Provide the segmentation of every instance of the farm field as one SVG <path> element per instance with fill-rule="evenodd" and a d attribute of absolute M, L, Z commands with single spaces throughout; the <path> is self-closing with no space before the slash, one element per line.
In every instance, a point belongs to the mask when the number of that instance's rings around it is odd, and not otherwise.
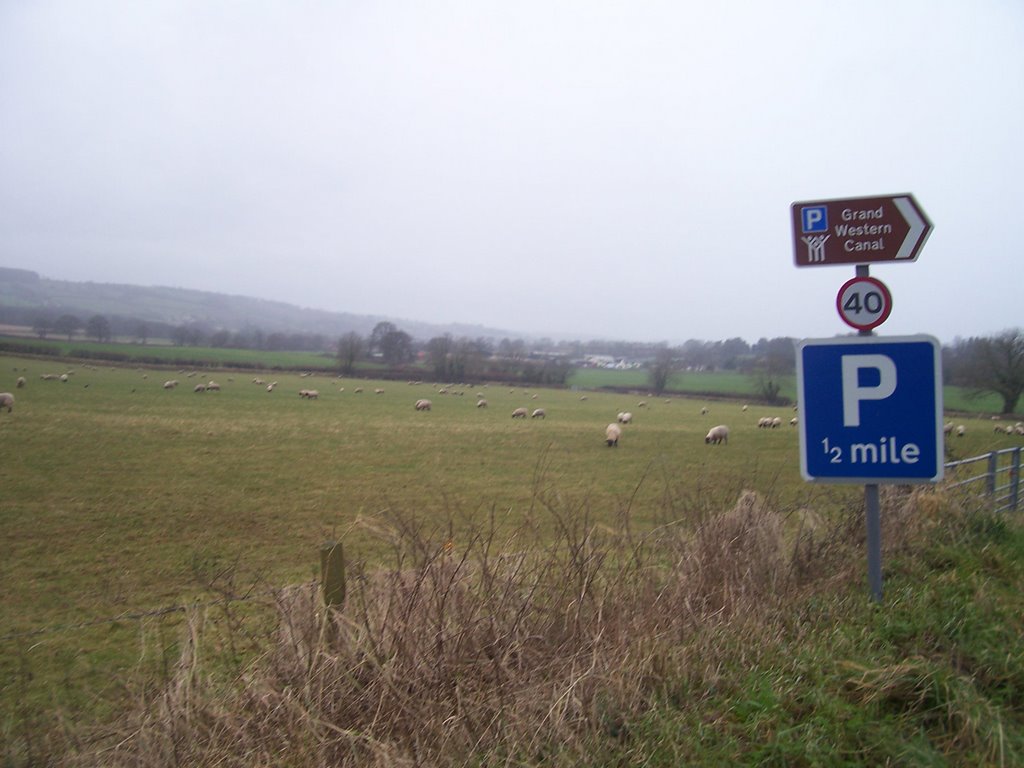
<path fill-rule="evenodd" d="M 396 513 L 422 521 L 426 528 L 445 526 L 456 552 L 466 532 L 492 517 L 501 532 L 531 519 L 542 529 L 558 526 L 558 509 L 585 509 L 593 524 L 614 526 L 626 509 L 640 531 L 662 526 L 681 505 L 715 512 L 730 507 L 745 488 L 756 491 L 796 525 L 799 509 L 841 507 L 857 501 L 859 488 L 809 486 L 800 478 L 796 429 L 758 430 L 759 416 L 792 417 L 792 409 L 755 406 L 743 413 L 740 402 L 485 385 L 457 386 L 440 395 L 436 386 L 278 373 L 164 371 L 2 356 L 0 389 L 16 393 L 14 412 L 0 414 L 5 469 L 0 524 L 7 554 L 0 564 L 0 627 L 1 722 L 25 721 L 19 710 L 44 712 L 56 699 L 72 711 L 103 713 L 125 694 L 121 681 L 140 664 L 139 643 L 148 630 L 172 634 L 178 618 L 159 610 L 204 598 L 225 572 L 241 583 L 277 586 L 307 582 L 318 572 L 318 547 L 326 540 L 342 540 L 349 560 L 371 568 L 390 552 L 389 525 Z M 993 436 L 989 420 L 967 419 L 967 436 L 950 443 L 951 459 L 1014 445 L 1014 438 Z M 604 446 L 604 427 L 627 409 L 635 415 L 616 449 Z M 730 425 L 729 445 L 709 446 L 702 440 L 710 425 Z M 510 419 L 515 407 L 545 408 L 546 419 Z M 221 391 L 194 393 L 194 384 L 215 379 Z M 421 396 L 433 400 L 431 412 L 416 412 L 412 405 Z M 41 375 L 67 372 L 69 381 L 43 381 Z M 299 389 L 318 389 L 318 400 L 299 398 Z M 278 381 L 273 393 L 251 380 Z M 490 402 L 487 408 L 476 407 L 478 391 Z M 180 380 L 176 389 L 163 389 L 165 379 Z M 28 380 L 25 389 L 14 388 L 18 375 Z"/>

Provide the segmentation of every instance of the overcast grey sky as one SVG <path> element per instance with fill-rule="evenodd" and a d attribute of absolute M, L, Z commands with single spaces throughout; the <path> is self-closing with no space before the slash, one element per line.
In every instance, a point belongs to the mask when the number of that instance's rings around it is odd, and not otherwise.
<path fill-rule="evenodd" d="M 430 321 L 479 323 L 525 334 L 648 340 L 826 336 L 851 331 L 836 315 L 835 295 L 854 267 L 795 268 L 788 206 L 795 201 L 912 192 L 936 226 L 917 263 L 872 266 L 895 299 L 881 335 L 928 332 L 945 341 L 1024 325 L 1020 233 L 1024 150 L 1024 2 L 1014 0 L 778 0 L 771 2 L 430 1 L 0 0 L 0 266 L 30 268 L 50 278 L 184 287 L 269 298 L 310 307 Z"/>

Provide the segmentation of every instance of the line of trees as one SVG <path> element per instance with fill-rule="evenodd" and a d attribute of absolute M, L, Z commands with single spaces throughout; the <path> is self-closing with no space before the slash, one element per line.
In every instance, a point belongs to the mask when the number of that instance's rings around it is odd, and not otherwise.
<path fill-rule="evenodd" d="M 760 339 L 756 344 L 748 345 L 741 339 L 731 339 L 724 342 L 688 341 L 675 349 L 663 344 L 654 351 L 647 364 L 649 386 L 656 393 L 664 392 L 671 374 L 687 370 L 737 370 L 749 374 L 753 379 L 758 396 L 768 402 L 778 402 L 783 377 L 791 375 L 795 372 L 795 340 L 787 337 Z M 964 387 L 975 397 L 994 394 L 1002 400 L 1001 413 L 1006 414 L 1016 413 L 1024 392 L 1024 331 L 1016 327 L 991 336 L 958 339 L 943 348 L 943 369 L 946 384 Z"/>
<path fill-rule="evenodd" d="M 649 388 L 657 395 L 664 392 L 672 375 L 682 371 L 735 370 L 752 376 L 758 397 L 768 402 L 779 402 L 783 377 L 792 375 L 795 369 L 795 339 L 788 337 L 779 337 L 771 339 L 762 338 L 752 345 L 739 338 L 713 342 L 690 340 L 677 347 L 658 345 L 646 364 Z"/>
<path fill-rule="evenodd" d="M 590 355 L 603 355 L 646 368 L 651 392 L 664 393 L 672 376 L 685 371 L 740 371 L 752 377 L 759 398 L 777 403 L 784 379 L 795 371 L 795 339 L 788 337 L 762 338 L 751 345 L 741 338 L 713 341 L 689 340 L 678 346 L 625 341 L 553 341 L 545 338 L 529 344 L 522 339 L 457 338 L 448 333 L 419 343 L 389 320 L 378 323 L 366 338 L 353 330 L 333 342 L 322 334 L 266 332 L 254 327 L 234 332 L 193 323 L 175 326 L 96 314 L 84 321 L 69 312 L 56 316 L 37 315 L 31 329 L 42 340 L 51 335 L 71 340 L 79 333 L 98 342 L 109 342 L 116 336 L 127 337 L 143 344 L 158 336 L 170 339 L 174 345 L 241 349 L 314 351 L 335 355 L 341 373 L 352 374 L 360 362 L 375 361 L 396 369 L 421 361 L 438 381 L 501 379 L 553 385 L 564 384 L 572 368 Z M 977 396 L 993 393 L 1002 399 L 1002 413 L 1016 413 L 1024 390 L 1024 331 L 1017 327 L 991 336 L 960 338 L 942 348 L 945 383 L 964 387 Z"/>

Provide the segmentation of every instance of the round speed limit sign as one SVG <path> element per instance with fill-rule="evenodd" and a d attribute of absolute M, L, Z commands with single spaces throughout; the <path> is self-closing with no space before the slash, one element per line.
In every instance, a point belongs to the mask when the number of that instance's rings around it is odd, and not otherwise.
<path fill-rule="evenodd" d="M 844 284 L 839 291 L 836 302 L 838 311 L 843 321 L 852 327 L 861 330 L 870 330 L 882 324 L 888 317 L 892 309 L 892 297 L 887 287 L 879 280 L 869 277 L 855 277 Z"/>

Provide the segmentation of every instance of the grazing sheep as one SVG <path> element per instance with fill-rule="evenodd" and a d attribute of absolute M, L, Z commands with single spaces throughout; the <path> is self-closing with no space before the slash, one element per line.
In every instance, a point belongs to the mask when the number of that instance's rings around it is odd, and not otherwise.
<path fill-rule="evenodd" d="M 318 390 L 307 389 L 299 390 L 300 398 L 311 399 L 318 399 L 319 395 Z"/>
<path fill-rule="evenodd" d="M 744 404 L 741 409 L 744 412 L 748 411 L 749 407 L 747 404 Z"/>
<path fill-rule="evenodd" d="M 477 408 L 487 408 L 488 406 L 488 401 L 485 399 L 479 399 L 476 405 Z"/>
<path fill-rule="evenodd" d="M 956 435 L 959 437 L 963 437 L 966 431 L 965 426 L 961 424 L 956 427 Z"/>
<path fill-rule="evenodd" d="M 643 408 L 647 406 L 647 403 L 644 401 L 639 401 L 637 405 L 638 408 Z"/>
<path fill-rule="evenodd" d="M 617 417 L 617 421 L 622 424 L 627 424 L 631 423 L 633 416 L 632 412 L 620 412 Z"/>
<path fill-rule="evenodd" d="M 512 415 L 512 419 L 519 418 L 526 418 L 528 414 L 528 410 L 524 407 L 520 407 L 513 410 Z"/>
<path fill-rule="evenodd" d="M 356 393 L 361 393 L 363 392 L 363 388 L 362 387 L 358 387 L 353 391 Z"/>
<path fill-rule="evenodd" d="M 252 380 L 252 383 L 258 385 L 263 385 L 266 383 L 262 379 L 257 377 Z"/>
<path fill-rule="evenodd" d="M 546 416 L 545 410 L 542 408 L 538 408 L 533 411 L 530 418 L 545 418 Z"/>
<path fill-rule="evenodd" d="M 782 423 L 781 417 L 774 417 L 771 421 L 771 425 L 770 425 L 772 429 L 779 427 Z"/>
<path fill-rule="evenodd" d="M 584 402 L 588 400 L 588 398 L 585 394 L 578 399 L 582 402 Z"/>
<path fill-rule="evenodd" d="M 415 407 L 414 405 L 416 411 L 430 411 L 432 407 L 432 402 L 428 399 L 420 399 L 415 402 Z"/>
<path fill-rule="evenodd" d="M 617 447 L 619 439 L 621 435 L 621 429 L 617 423 L 611 423 L 606 428 L 605 440 L 608 447 Z"/>
<path fill-rule="evenodd" d="M 206 385 L 201 383 L 196 384 L 193 391 L 196 393 L 201 393 L 206 391 Z"/>
<path fill-rule="evenodd" d="M 798 422 L 798 417 L 793 417 L 792 419 L 791 417 L 789 424 L 794 427 L 797 426 Z"/>
<path fill-rule="evenodd" d="M 163 388 L 166 390 L 175 389 L 178 385 L 178 380 L 168 380 L 163 383 Z"/>
<path fill-rule="evenodd" d="M 16 382 L 16 388 L 20 389 L 25 387 L 26 383 L 26 379 L 23 377 L 18 377 L 18 378 Z"/>
<path fill-rule="evenodd" d="M 761 417 L 758 421 L 757 428 L 771 428 L 772 421 L 772 417 Z"/>
<path fill-rule="evenodd" d="M 207 391 L 220 391 L 221 387 L 217 382 L 211 380 L 206 386 Z"/>
<path fill-rule="evenodd" d="M 702 407 L 700 412 L 702 416 L 707 414 L 709 413 L 709 409 L 705 406 L 706 407 Z"/>
<path fill-rule="evenodd" d="M 61 374 L 59 378 L 62 383 L 67 383 L 67 382 L 69 378 L 67 374 L 65 373 L 66 374 Z"/>
<path fill-rule="evenodd" d="M 718 425 L 710 429 L 705 438 L 705 444 L 713 444 L 728 443 L 729 429 L 726 425 Z"/>
<path fill-rule="evenodd" d="M 380 388 L 375 388 L 374 392 L 379 395 L 384 393 L 384 389 Z"/>
<path fill-rule="evenodd" d="M 944 435 L 949 436 L 954 431 L 954 426 L 953 422 L 948 422 L 943 425 L 943 431 Z"/>
<path fill-rule="evenodd" d="M 14 402 L 15 400 L 13 394 L 4 392 L 5 393 L 0 393 L 0 412 L 5 406 L 9 413 L 12 411 Z"/>

